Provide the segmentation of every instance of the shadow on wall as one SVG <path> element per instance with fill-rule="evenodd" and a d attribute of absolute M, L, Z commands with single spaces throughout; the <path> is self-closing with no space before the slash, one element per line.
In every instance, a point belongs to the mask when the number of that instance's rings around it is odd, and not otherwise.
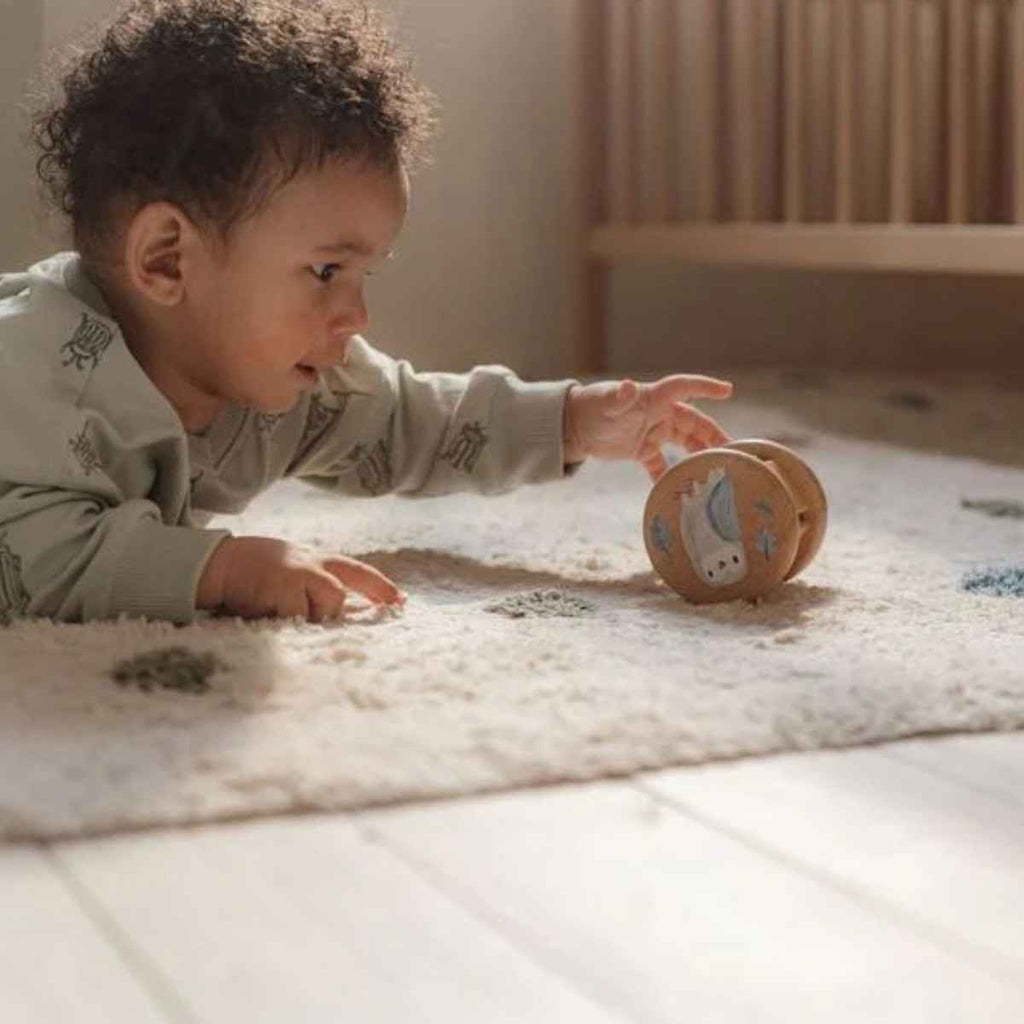
<path fill-rule="evenodd" d="M 998 372 L 1024 381 L 1024 267 L 1020 277 L 887 274 L 711 268 L 684 268 L 655 264 L 623 266 L 612 273 L 610 309 L 611 367 L 616 372 L 714 371 L 721 366 L 794 367 L 811 366 L 841 369 L 885 369 L 918 372 L 957 370 Z"/>

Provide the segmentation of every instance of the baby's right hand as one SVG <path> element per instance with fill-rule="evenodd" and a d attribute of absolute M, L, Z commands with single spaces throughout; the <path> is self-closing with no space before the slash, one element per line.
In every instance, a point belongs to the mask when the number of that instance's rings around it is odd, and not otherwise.
<path fill-rule="evenodd" d="M 317 623 L 341 617 L 344 612 L 347 590 L 356 591 L 375 603 L 402 606 L 406 597 L 391 580 L 369 565 L 341 555 L 321 556 L 312 550 L 272 538 L 258 537 L 228 537 L 219 544 L 207 562 L 197 590 L 196 604 L 198 608 L 217 609 L 246 618 L 277 617 L 301 617 Z"/>

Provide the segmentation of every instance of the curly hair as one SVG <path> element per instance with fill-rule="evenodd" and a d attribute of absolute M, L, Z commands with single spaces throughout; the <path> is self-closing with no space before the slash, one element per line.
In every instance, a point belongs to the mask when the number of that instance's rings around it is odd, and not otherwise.
<path fill-rule="evenodd" d="M 410 61 L 398 49 L 379 16 L 362 0 L 132 0 L 90 46 L 69 53 L 57 67 L 50 98 L 32 120 L 31 135 L 41 151 L 36 167 L 47 199 L 71 220 L 74 243 L 88 261 L 96 260 L 117 219 L 114 213 L 162 199 L 179 205 L 190 217 L 227 237 L 232 226 L 260 209 L 276 190 L 302 171 L 333 158 L 363 160 L 382 168 L 414 165 L 434 123 L 434 97 L 412 80 Z"/>

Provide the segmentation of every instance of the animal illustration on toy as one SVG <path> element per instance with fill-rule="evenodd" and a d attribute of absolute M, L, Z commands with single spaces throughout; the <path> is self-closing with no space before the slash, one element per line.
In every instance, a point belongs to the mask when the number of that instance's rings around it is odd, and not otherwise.
<path fill-rule="evenodd" d="M 827 518 L 827 499 L 820 481 L 805 461 L 785 446 L 768 440 L 748 439 L 697 452 L 677 463 L 658 479 L 647 500 L 644 515 L 644 539 L 653 567 L 666 583 L 693 603 L 708 603 L 761 597 L 785 580 L 793 578 L 811 562 L 823 542 Z"/>

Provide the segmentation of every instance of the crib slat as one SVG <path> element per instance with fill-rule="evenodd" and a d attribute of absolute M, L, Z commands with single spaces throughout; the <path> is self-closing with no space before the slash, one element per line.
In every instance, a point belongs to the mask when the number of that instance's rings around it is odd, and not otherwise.
<path fill-rule="evenodd" d="M 678 129 L 678 62 L 677 52 L 678 30 L 678 0 L 648 0 L 653 5 L 649 13 L 652 27 L 650 76 L 648 80 L 655 106 L 653 125 L 651 164 L 653 218 L 657 221 L 671 221 L 677 216 L 679 202 L 677 165 L 674 142 Z"/>
<path fill-rule="evenodd" d="M 784 69 L 783 98 L 783 125 L 784 135 L 783 158 L 784 190 L 784 221 L 794 223 L 803 219 L 804 177 L 804 106 L 806 13 L 803 0 L 785 0 L 784 15 L 783 65 Z"/>
<path fill-rule="evenodd" d="M 609 0 L 576 0 L 577 58 L 577 101 L 579 105 L 579 120 L 576 139 L 578 184 L 580 189 L 580 214 L 584 230 L 604 222 L 608 216 L 608 185 L 609 143 L 607 117 L 609 99 L 606 54 L 609 19 Z"/>
<path fill-rule="evenodd" d="M 773 98 L 773 70 L 770 63 L 776 26 L 777 3 L 760 0 L 750 0 L 749 14 L 752 40 L 751 70 L 752 88 L 750 103 L 752 123 L 753 215 L 756 220 L 772 219 L 775 215 L 773 193 L 775 172 L 774 161 L 777 150 L 775 135 L 777 128 L 770 122 L 769 115 Z"/>
<path fill-rule="evenodd" d="M 634 221 L 640 219 L 642 141 L 641 116 L 643 105 L 641 68 L 642 64 L 641 43 L 641 12 L 638 0 L 628 0 L 627 5 L 627 61 L 628 75 L 627 80 L 629 119 L 629 134 L 627 184 L 628 203 L 627 218 Z"/>
<path fill-rule="evenodd" d="M 610 6 L 608 22 L 609 106 L 610 138 L 609 183 L 610 215 L 612 219 L 631 222 L 639 217 L 641 121 L 640 70 L 640 11 L 636 0 L 614 0 Z"/>
<path fill-rule="evenodd" d="M 730 149 L 730 172 L 732 187 L 732 208 L 733 220 L 748 221 L 754 220 L 754 122 L 753 113 L 754 97 L 752 20 L 748 0 L 725 0 L 728 19 L 726 33 L 731 101 L 727 106 L 730 116 L 732 133 Z"/>
<path fill-rule="evenodd" d="M 891 23 L 889 46 L 890 73 L 892 82 L 890 124 L 890 222 L 907 223 L 912 220 L 913 178 L 912 160 L 914 127 L 913 120 L 914 20 L 914 0 L 891 0 Z"/>
<path fill-rule="evenodd" d="M 607 9 L 607 31 L 604 36 L 603 59 L 606 63 L 608 87 L 607 108 L 607 129 L 608 137 L 607 156 L 608 202 L 607 216 L 610 221 L 626 221 L 626 183 L 628 176 L 626 157 L 629 118 L 627 80 L 628 73 L 624 51 L 626 13 L 624 5 L 616 0 L 611 0 Z M 584 17 L 596 16 L 584 9 Z"/>
<path fill-rule="evenodd" d="M 996 124 L 1000 90 L 999 73 L 999 61 L 1001 46 L 1000 26 L 996 7 L 990 3 L 972 4 L 973 69 L 972 80 L 972 95 L 973 105 L 971 127 L 972 176 L 971 215 L 973 220 L 988 222 L 997 216 L 997 198 L 1001 181 L 997 162 L 1003 133 L 1002 125 Z"/>
<path fill-rule="evenodd" d="M 858 31 L 857 0 L 833 0 L 831 15 L 833 58 L 836 64 L 835 97 L 836 146 L 835 161 L 835 218 L 838 223 L 850 223 L 855 217 L 855 191 L 856 173 L 854 143 L 854 91 L 855 87 Z"/>
<path fill-rule="evenodd" d="M 968 222 L 969 217 L 969 146 L 968 123 L 970 76 L 970 0 L 950 0 L 949 13 L 948 77 L 947 221 L 956 224 Z"/>
<path fill-rule="evenodd" d="M 699 59 L 700 65 L 695 96 L 695 111 L 697 123 L 697 205 L 696 216 L 699 221 L 715 221 L 718 215 L 719 201 L 719 184 L 721 116 L 723 108 L 721 100 L 721 59 L 723 22 L 719 0 L 704 0 L 701 6 Z"/>
<path fill-rule="evenodd" d="M 1012 220 L 1017 223 L 1024 223 L 1024 1 L 1014 0 L 1010 13 L 1011 21 L 1012 71 L 1011 75 L 1012 93 L 1010 101 L 1012 121 Z"/>
<path fill-rule="evenodd" d="M 946 219 L 953 224 L 967 223 L 970 203 L 969 184 L 969 168 L 970 140 L 968 136 L 968 107 L 971 84 L 971 17 L 970 0 L 949 0 L 949 42 L 947 74 L 948 84 L 947 116 L 949 120 L 948 128 L 947 167 L 948 183 L 946 209 Z"/>

